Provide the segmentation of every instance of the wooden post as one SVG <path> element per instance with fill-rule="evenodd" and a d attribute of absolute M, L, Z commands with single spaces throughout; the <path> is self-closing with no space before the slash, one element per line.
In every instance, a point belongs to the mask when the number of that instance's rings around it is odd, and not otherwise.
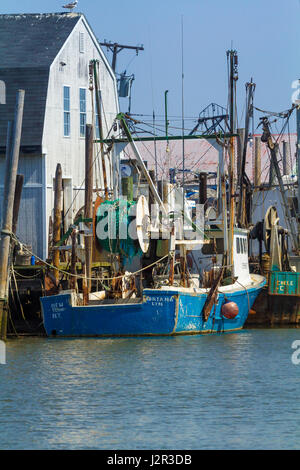
<path fill-rule="evenodd" d="M 16 233 L 18 220 L 20 204 L 21 200 L 22 191 L 24 179 L 24 175 L 22 175 L 18 174 L 16 178 L 16 183 L 14 201 L 13 212 L 12 231 L 14 234 Z"/>
<path fill-rule="evenodd" d="M 6 159 L 6 168 L 4 188 L 4 193 L 5 197 L 3 201 L 3 222 L 0 241 L 0 339 L 6 339 L 7 321 L 7 309 L 6 311 L 8 279 L 10 243 L 11 238 L 13 214 L 13 210 L 15 191 L 17 170 L 18 166 L 22 126 L 24 102 L 25 90 L 18 90 L 16 102 L 14 124 L 12 134 L 10 124 L 8 129 Z"/>
<path fill-rule="evenodd" d="M 76 290 L 77 281 L 76 274 L 76 263 L 77 259 L 76 252 L 76 238 L 77 236 L 76 229 L 74 228 L 71 236 L 72 242 L 71 262 L 71 274 L 73 274 L 70 279 L 70 288 L 74 290 Z"/>
<path fill-rule="evenodd" d="M 85 166 L 85 204 L 84 217 L 88 219 L 93 217 L 93 129 L 92 125 L 88 124 L 86 125 Z M 92 248 L 93 240 L 91 236 L 85 236 L 85 256 L 86 276 L 88 279 L 84 284 L 87 290 L 87 296 L 86 301 L 88 302 L 89 293 L 91 290 L 91 280 L 90 280 L 92 272 Z M 93 225 L 89 222 L 85 225 L 91 229 Z"/>
<path fill-rule="evenodd" d="M 261 141 L 260 137 L 255 137 L 255 156 L 254 169 L 255 167 L 254 176 L 254 186 L 257 187 L 261 185 Z"/>
<path fill-rule="evenodd" d="M 60 241 L 61 235 L 61 223 L 62 201 L 62 171 L 60 163 L 58 163 L 56 168 L 55 181 L 54 209 L 53 235 L 53 250 L 52 259 L 54 267 L 59 268 L 60 257 L 60 253 L 58 249 L 55 249 L 55 245 Z M 59 282 L 59 273 L 58 269 L 54 269 L 54 278 L 55 276 L 57 287 Z"/>

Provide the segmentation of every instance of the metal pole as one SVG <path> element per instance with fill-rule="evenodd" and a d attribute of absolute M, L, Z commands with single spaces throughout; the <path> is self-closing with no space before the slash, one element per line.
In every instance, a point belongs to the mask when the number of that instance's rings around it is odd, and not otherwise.
<path fill-rule="evenodd" d="M 53 235 L 53 253 L 52 258 L 53 266 L 58 269 L 54 269 L 54 276 L 56 280 L 56 284 L 58 287 L 59 279 L 59 271 L 58 271 L 60 260 L 60 251 L 54 247 L 60 241 L 61 235 L 61 226 L 62 204 L 62 169 L 60 163 L 58 163 L 56 169 L 55 179 L 54 210 Z"/>
<path fill-rule="evenodd" d="M 155 113 L 153 109 L 153 122 L 154 140 L 154 146 L 155 164 L 155 176 L 156 182 L 158 179 L 158 169 L 157 154 L 156 137 L 155 119 Z"/>
<path fill-rule="evenodd" d="M 254 181 L 254 186 L 256 187 L 260 186 L 261 182 L 261 142 L 260 137 L 255 137 L 255 159 L 254 166 L 255 170 Z"/>
<path fill-rule="evenodd" d="M 7 301 L 7 292 L 9 265 L 9 258 L 11 234 L 12 230 L 13 210 L 17 170 L 18 166 L 22 126 L 24 102 L 25 90 L 18 90 L 16 101 L 14 124 L 12 134 L 10 132 L 10 125 L 9 127 L 7 145 L 11 144 L 11 153 L 9 156 L 8 149 L 6 155 L 7 160 L 4 189 L 4 194 L 7 198 L 3 202 L 3 221 L 0 242 L 0 339 L 6 339 L 7 321 L 7 312 L 5 308 Z"/>
<path fill-rule="evenodd" d="M 287 145 L 286 141 L 282 141 L 282 165 L 283 175 L 286 175 L 287 173 L 287 160 L 286 143 Z"/>
<path fill-rule="evenodd" d="M 234 170 L 235 165 L 234 142 L 234 137 L 230 137 L 229 154 L 230 163 L 229 168 L 229 177 L 230 203 L 229 226 L 229 265 L 233 266 L 233 242 L 234 234 L 235 212 L 235 193 Z M 229 83 L 230 97 L 230 129 L 231 135 L 235 133 L 236 114 L 235 111 L 235 83 L 237 79 L 237 55 L 236 51 L 231 50 L 226 53 L 230 58 L 230 79 Z"/>

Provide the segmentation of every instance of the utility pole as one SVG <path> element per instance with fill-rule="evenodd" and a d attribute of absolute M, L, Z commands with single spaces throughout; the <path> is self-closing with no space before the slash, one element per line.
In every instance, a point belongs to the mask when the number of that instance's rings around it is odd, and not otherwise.
<path fill-rule="evenodd" d="M 11 126 L 9 123 L 8 130 L 6 156 L 6 166 L 4 190 L 5 199 L 3 201 L 3 222 L 0 241 L 0 339 L 6 339 L 7 327 L 7 305 L 8 297 L 7 292 L 9 268 L 9 259 L 13 218 L 13 210 L 15 193 L 17 169 L 18 167 L 20 147 L 24 104 L 25 90 L 18 90 L 16 102 L 13 130 L 11 132 Z"/>
<path fill-rule="evenodd" d="M 112 68 L 115 73 L 116 70 L 117 54 L 123 50 L 124 49 L 128 49 L 135 50 L 137 56 L 139 51 L 143 51 L 145 47 L 141 46 L 136 46 L 124 45 L 117 43 L 113 43 L 105 41 L 104 42 L 100 42 L 100 45 L 106 47 L 111 51 L 113 55 L 112 62 Z"/>

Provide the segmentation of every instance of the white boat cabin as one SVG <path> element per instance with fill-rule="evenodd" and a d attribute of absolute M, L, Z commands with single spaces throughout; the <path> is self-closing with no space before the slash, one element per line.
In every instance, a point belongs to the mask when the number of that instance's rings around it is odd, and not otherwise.
<path fill-rule="evenodd" d="M 237 276 L 237 281 L 241 283 L 241 284 L 250 282 L 249 264 L 248 243 L 248 236 L 247 238 L 248 232 L 245 230 L 239 229 L 235 229 L 234 234 L 233 253 L 234 275 L 235 279 Z"/>

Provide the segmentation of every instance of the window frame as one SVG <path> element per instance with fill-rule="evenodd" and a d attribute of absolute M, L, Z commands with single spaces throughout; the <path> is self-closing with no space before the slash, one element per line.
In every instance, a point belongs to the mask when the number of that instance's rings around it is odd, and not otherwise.
<path fill-rule="evenodd" d="M 71 133 L 71 87 L 67 85 L 64 85 L 63 88 L 63 124 L 64 128 L 63 129 L 63 133 L 64 137 L 70 137 Z M 68 91 L 68 95 L 66 98 L 66 96 L 65 92 Z M 67 128 L 67 133 L 66 131 Z"/>
<path fill-rule="evenodd" d="M 79 32 L 79 51 L 80 53 L 84 53 L 85 51 L 85 37 L 84 32 Z"/>
<path fill-rule="evenodd" d="M 85 138 L 86 121 L 87 111 L 86 113 L 87 105 L 87 97 L 86 88 L 80 87 L 79 90 L 79 132 L 80 138 Z M 84 100 L 82 99 L 81 92 L 84 91 Z M 82 103 L 84 103 L 84 108 L 82 108 Z M 83 121 L 82 123 L 82 119 L 83 117 Z"/>

